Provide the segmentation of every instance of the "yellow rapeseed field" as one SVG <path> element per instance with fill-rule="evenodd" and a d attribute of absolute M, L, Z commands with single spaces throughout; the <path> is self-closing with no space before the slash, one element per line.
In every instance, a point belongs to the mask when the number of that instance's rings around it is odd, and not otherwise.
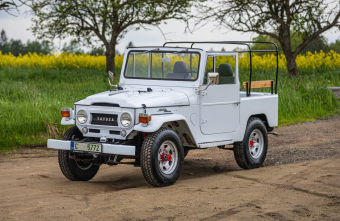
<path fill-rule="evenodd" d="M 74 69 L 83 68 L 101 70 L 105 70 L 106 66 L 106 60 L 105 55 L 93 56 L 86 54 L 79 55 L 66 53 L 47 55 L 32 53 L 22 56 L 15 56 L 11 54 L 2 54 L 0 50 L 0 68 L 7 67 L 35 68 L 50 69 Z M 299 69 L 317 69 L 322 68 L 330 70 L 331 69 L 340 69 L 340 55 L 333 51 L 326 53 L 322 52 L 313 54 L 309 52 L 305 55 L 298 55 L 296 59 L 297 65 Z M 263 56 L 253 55 L 253 70 L 270 70 L 276 68 L 276 56 L 272 54 Z M 249 69 L 249 53 L 239 55 L 239 69 Z M 286 60 L 284 55 L 279 55 L 279 68 L 285 70 L 286 68 Z M 115 63 L 117 68 L 121 67 L 124 55 L 117 55 L 115 58 Z M 220 60 L 216 63 L 224 63 L 233 62 L 224 57 L 220 57 Z"/>

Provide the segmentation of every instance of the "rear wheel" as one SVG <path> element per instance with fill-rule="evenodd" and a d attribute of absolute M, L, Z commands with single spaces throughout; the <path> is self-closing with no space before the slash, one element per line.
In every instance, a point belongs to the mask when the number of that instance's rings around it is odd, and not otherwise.
<path fill-rule="evenodd" d="M 250 118 L 248 122 L 244 138 L 242 142 L 238 142 L 234 144 L 234 153 L 235 159 L 237 163 L 241 168 L 246 169 L 258 168 L 262 165 L 266 157 L 268 145 L 268 141 L 267 132 L 266 128 L 264 124 L 260 119 L 256 118 Z"/>
<path fill-rule="evenodd" d="M 171 185 L 175 183 L 179 177 L 182 170 L 184 159 L 184 153 L 182 145 L 179 137 L 176 132 L 172 130 L 167 128 L 163 128 L 154 133 L 150 134 L 145 138 L 141 151 L 141 168 L 144 176 L 148 183 L 154 186 L 158 187 Z"/>
<path fill-rule="evenodd" d="M 70 151 L 66 150 L 59 150 L 58 153 L 58 159 L 60 168 L 64 176 L 68 179 L 72 181 L 87 181 L 91 179 L 95 176 L 98 171 L 100 166 L 99 165 L 95 165 L 92 163 L 86 163 L 81 161 L 77 161 L 73 159 L 70 158 Z M 76 126 L 74 126 L 67 130 L 63 136 L 62 135 L 62 140 L 71 140 L 75 138 L 82 138 L 82 134 L 81 133 Z"/>

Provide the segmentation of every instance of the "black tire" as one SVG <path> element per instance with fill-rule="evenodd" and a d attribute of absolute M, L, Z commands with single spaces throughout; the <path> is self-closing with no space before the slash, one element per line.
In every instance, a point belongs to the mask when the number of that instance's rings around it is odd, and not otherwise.
<path fill-rule="evenodd" d="M 238 142 L 234 143 L 234 156 L 237 163 L 241 168 L 246 169 L 251 169 L 260 167 L 263 163 L 266 157 L 268 146 L 268 139 L 267 130 L 263 122 L 259 118 L 252 117 L 248 121 L 244 137 L 242 142 Z M 254 146 L 253 139 L 257 140 L 254 142 L 259 146 Z M 262 133 L 262 141 L 258 142 L 261 138 Z M 260 150 L 262 151 L 256 151 L 256 149 Z M 260 145 L 261 142 L 264 145 Z M 256 136 L 253 135 L 256 134 Z"/>
<path fill-rule="evenodd" d="M 100 166 L 89 163 L 78 162 L 73 159 L 70 159 L 70 151 L 66 150 L 59 150 L 58 153 L 58 159 L 60 168 L 64 176 L 68 179 L 72 181 L 87 181 L 91 179 L 96 175 L 98 171 Z M 72 140 L 73 135 L 76 138 L 81 138 L 82 136 L 81 132 L 79 130 L 76 126 L 72 126 L 74 127 L 69 128 L 64 134 L 61 139 L 64 140 Z"/>
<path fill-rule="evenodd" d="M 181 173 L 183 167 L 184 157 L 184 153 L 182 144 L 180 139 L 176 132 L 168 128 L 163 128 L 148 135 L 145 139 L 142 146 L 141 151 L 141 167 L 144 177 L 148 183 L 154 186 L 158 187 L 162 187 L 171 185 L 175 183 L 178 179 Z M 158 161 L 158 154 L 162 153 L 163 144 L 166 144 L 175 150 L 170 154 L 173 158 L 170 157 L 169 164 L 173 160 L 170 167 L 171 169 L 167 175 L 161 168 L 162 164 L 165 163 L 164 160 Z"/>

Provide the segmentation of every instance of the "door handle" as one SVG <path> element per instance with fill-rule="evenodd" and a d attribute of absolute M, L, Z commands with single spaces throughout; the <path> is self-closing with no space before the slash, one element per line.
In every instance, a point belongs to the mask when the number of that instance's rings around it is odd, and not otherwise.
<path fill-rule="evenodd" d="M 241 103 L 239 101 L 237 102 L 232 103 L 235 104 L 239 105 Z"/>

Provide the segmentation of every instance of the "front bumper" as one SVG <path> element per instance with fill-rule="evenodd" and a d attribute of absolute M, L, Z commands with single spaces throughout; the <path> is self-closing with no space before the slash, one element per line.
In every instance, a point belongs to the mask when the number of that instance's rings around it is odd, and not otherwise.
<path fill-rule="evenodd" d="M 118 155 L 135 156 L 135 146 L 121 145 L 111 144 L 101 143 L 102 145 L 102 153 L 105 154 L 114 154 Z M 48 139 L 47 143 L 47 147 L 49 148 L 63 150 L 71 150 L 71 141 L 59 140 L 52 139 Z"/>

